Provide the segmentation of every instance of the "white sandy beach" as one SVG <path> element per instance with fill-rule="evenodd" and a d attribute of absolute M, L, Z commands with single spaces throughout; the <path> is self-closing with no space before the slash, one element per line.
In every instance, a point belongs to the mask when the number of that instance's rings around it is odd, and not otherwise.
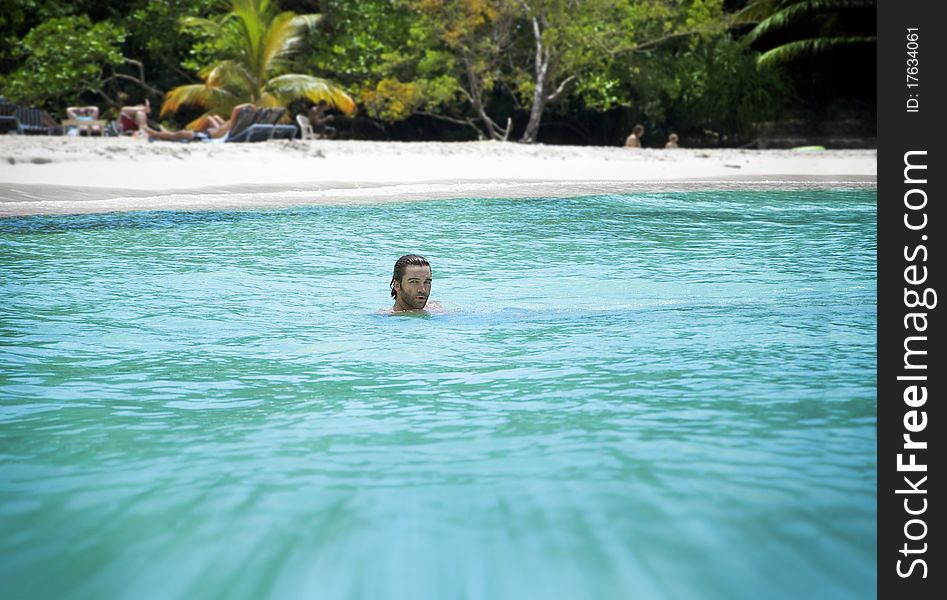
<path fill-rule="evenodd" d="M 21 136 L 0 136 L 0 217 L 45 214 L 66 214 L 135 210 L 285 207 L 295 205 L 370 202 L 462 197 L 572 196 L 598 193 L 723 188 L 862 187 L 876 185 L 876 150 L 831 150 L 815 152 L 785 150 L 629 149 L 618 147 L 550 146 L 492 142 L 458 142 L 274 141 L 251 144 L 152 142 L 142 139 Z"/>

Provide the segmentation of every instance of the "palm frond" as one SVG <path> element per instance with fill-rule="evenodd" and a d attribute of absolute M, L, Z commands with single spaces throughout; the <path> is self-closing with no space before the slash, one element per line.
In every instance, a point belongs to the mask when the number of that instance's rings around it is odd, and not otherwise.
<path fill-rule="evenodd" d="M 207 67 L 198 74 L 205 80 L 205 85 L 230 89 L 235 95 L 243 97 L 251 101 L 255 100 L 256 92 L 259 88 L 258 82 L 252 73 L 248 72 L 245 65 L 238 61 L 226 60 Z"/>
<path fill-rule="evenodd" d="M 786 0 L 757 0 L 751 2 L 745 7 L 739 11 L 734 16 L 735 22 L 742 23 L 753 23 L 761 21 L 773 14 L 786 4 Z"/>
<path fill-rule="evenodd" d="M 302 15 L 291 13 L 283 13 L 290 17 L 286 27 L 290 34 L 286 36 L 281 52 L 281 56 L 287 56 L 296 52 L 307 39 L 309 33 L 315 29 L 323 18 L 321 14 L 306 14 Z"/>
<path fill-rule="evenodd" d="M 192 106 L 215 109 L 231 104 L 236 105 L 234 94 L 226 89 L 205 84 L 187 84 L 172 89 L 167 95 L 161 108 L 160 115 L 164 116 L 167 114 L 176 112 L 185 106 Z"/>
<path fill-rule="evenodd" d="M 815 14 L 858 8 L 866 8 L 876 5 L 875 0 L 808 0 L 800 2 L 796 2 L 778 10 L 760 22 L 747 35 L 744 39 L 744 43 L 751 45 L 757 41 L 768 36 L 774 32 L 781 31 L 811 20 Z"/>
<path fill-rule="evenodd" d="M 257 106 L 264 108 L 276 108 L 285 106 L 285 102 L 275 94 L 268 92 L 264 92 L 257 103 Z"/>
<path fill-rule="evenodd" d="M 821 55 L 836 48 L 860 44 L 876 43 L 877 38 L 873 36 L 863 36 L 859 37 L 845 37 L 817 38 L 794 41 L 777 47 L 760 55 L 757 60 L 757 66 L 767 68 L 791 62 L 802 58 Z"/>
<path fill-rule="evenodd" d="M 322 20 L 322 14 L 292 14 L 291 18 L 288 24 L 288 28 L 292 31 L 291 35 L 287 37 L 283 46 L 283 55 L 289 55 L 297 51 L 307 39 L 309 34 L 314 30 Z"/>
<path fill-rule="evenodd" d="M 255 73 L 259 71 L 259 55 L 260 25 L 257 19 L 250 18 L 246 18 L 238 13 L 234 13 L 238 16 L 234 20 L 241 41 L 237 48 L 238 54 L 237 59 L 244 63 L 248 71 Z"/>
<path fill-rule="evenodd" d="M 261 65 L 271 70 L 278 67 L 284 58 L 291 54 L 300 36 L 296 28 L 292 25 L 293 13 L 285 12 L 275 16 L 266 29 L 259 41 L 257 61 Z"/>
<path fill-rule="evenodd" d="M 312 13 L 310 14 L 298 14 L 294 15 L 292 26 L 305 33 L 314 30 L 323 19 L 323 14 Z"/>
<path fill-rule="evenodd" d="M 314 103 L 324 100 L 330 105 L 347 114 L 355 113 L 356 107 L 354 100 L 340 87 L 328 80 L 307 75 L 292 74 L 275 77 L 267 83 L 267 90 L 285 102 L 295 99 L 307 99 Z"/>
<path fill-rule="evenodd" d="M 298 15 L 292 12 L 280 12 L 276 0 L 229 0 L 229 12 L 215 20 L 192 17 L 182 20 L 182 26 L 203 28 L 231 36 L 236 45 L 230 48 L 230 58 L 202 69 L 199 74 L 205 83 L 177 88 L 169 94 L 161 113 L 174 112 L 184 105 L 195 105 L 220 110 L 231 108 L 238 102 L 251 102 L 260 106 L 282 106 L 294 99 L 324 100 L 348 115 L 356 111 L 355 102 L 344 90 L 330 81 L 303 74 L 272 76 L 282 71 L 288 57 L 297 50 L 323 16 L 316 14 Z"/>
<path fill-rule="evenodd" d="M 180 19 L 180 26 L 182 30 L 195 29 L 200 30 L 213 35 L 220 35 L 222 28 L 221 23 L 210 19 L 197 17 L 187 16 Z"/>

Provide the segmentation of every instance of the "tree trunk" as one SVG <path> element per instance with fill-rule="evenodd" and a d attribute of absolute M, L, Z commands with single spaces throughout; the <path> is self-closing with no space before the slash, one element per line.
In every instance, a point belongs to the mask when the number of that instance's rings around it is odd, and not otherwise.
<path fill-rule="evenodd" d="M 544 89 L 545 83 L 542 79 L 538 79 L 535 88 L 528 123 L 521 139 L 521 143 L 535 143 L 537 138 L 542 116 L 546 102 L 546 98 Z"/>
<path fill-rule="evenodd" d="M 465 67 L 469 88 L 468 96 L 478 117 L 483 123 L 487 134 L 491 140 L 498 141 L 507 141 L 511 128 L 511 122 L 508 118 L 507 126 L 505 130 L 500 128 L 492 118 L 487 113 L 483 102 L 479 79 L 473 68 L 469 56 L 465 55 L 462 58 Z"/>
<path fill-rule="evenodd" d="M 550 57 L 549 50 L 543 46 L 541 25 L 539 19 L 534 17 L 532 23 L 535 45 L 534 90 L 529 120 L 521 140 L 522 143 L 534 143 L 537 137 L 542 116 L 547 99 L 545 91 L 546 79 L 549 67 Z"/>

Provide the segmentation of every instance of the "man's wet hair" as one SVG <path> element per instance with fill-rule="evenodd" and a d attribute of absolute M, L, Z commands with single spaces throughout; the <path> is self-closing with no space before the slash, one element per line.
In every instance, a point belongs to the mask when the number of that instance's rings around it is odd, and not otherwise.
<path fill-rule="evenodd" d="M 397 261 L 394 266 L 391 282 L 390 281 L 391 296 L 393 299 L 397 295 L 394 289 L 394 285 L 396 281 L 400 282 L 405 274 L 406 267 L 410 265 L 430 267 L 430 264 L 423 256 L 412 254 L 401 256 Z"/>

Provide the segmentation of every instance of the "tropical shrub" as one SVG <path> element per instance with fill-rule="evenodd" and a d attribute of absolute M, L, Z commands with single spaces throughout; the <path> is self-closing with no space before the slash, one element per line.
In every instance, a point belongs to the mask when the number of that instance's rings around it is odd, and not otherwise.
<path fill-rule="evenodd" d="M 192 17 L 185 18 L 181 25 L 186 29 L 198 29 L 210 34 L 217 44 L 216 48 L 224 58 L 201 69 L 199 73 L 202 83 L 180 85 L 169 92 L 162 107 L 163 115 L 189 105 L 204 108 L 213 114 L 228 115 L 234 106 L 246 102 L 265 107 L 285 106 L 293 100 L 304 99 L 314 103 L 323 100 L 347 114 L 355 112 L 355 102 L 342 88 L 328 80 L 304 74 L 286 72 L 289 60 L 321 17 L 313 14 L 298 15 L 290 11 L 280 11 L 275 3 L 268 0 L 231 0 L 231 11 L 215 19 Z"/>

